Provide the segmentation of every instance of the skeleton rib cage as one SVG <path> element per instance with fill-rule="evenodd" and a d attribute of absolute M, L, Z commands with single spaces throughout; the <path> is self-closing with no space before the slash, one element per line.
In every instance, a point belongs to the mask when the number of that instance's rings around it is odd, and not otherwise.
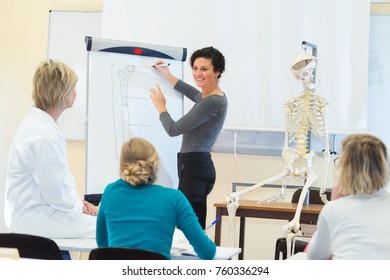
<path fill-rule="evenodd" d="M 325 118 L 325 112 L 328 102 L 320 96 L 314 94 L 309 90 L 305 90 L 300 96 L 290 99 L 285 105 L 289 112 L 287 127 L 288 144 L 290 144 L 294 141 L 299 157 L 309 152 L 308 135 L 310 131 L 314 133 L 314 135 L 321 139 L 325 146 L 327 136 Z"/>

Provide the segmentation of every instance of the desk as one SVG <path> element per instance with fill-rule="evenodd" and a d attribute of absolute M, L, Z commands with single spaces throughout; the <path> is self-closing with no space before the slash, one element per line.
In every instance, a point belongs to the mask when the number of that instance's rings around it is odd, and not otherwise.
<path fill-rule="evenodd" d="M 277 202 L 261 203 L 258 204 L 257 201 L 249 200 L 239 200 L 239 207 L 236 212 L 236 216 L 240 217 L 239 244 L 239 248 L 241 248 L 241 252 L 238 259 L 242 260 L 244 255 L 245 227 L 245 221 L 246 217 L 286 220 L 292 220 L 295 214 L 297 205 L 296 203 Z M 311 204 L 303 206 L 300 219 L 300 223 L 305 224 L 317 224 L 318 216 L 323 206 L 324 205 Z M 227 206 L 226 202 L 214 203 L 216 210 L 216 217 L 228 216 Z M 215 233 L 215 242 L 218 247 L 221 242 L 221 236 L 222 222 L 216 224 Z"/>
<path fill-rule="evenodd" d="M 57 244 L 61 250 L 73 251 L 81 253 L 82 252 L 89 252 L 93 249 L 97 248 L 96 239 L 53 239 Z M 171 248 L 171 254 L 172 260 L 201 260 L 196 255 L 193 250 L 179 250 L 176 248 Z M 214 259 L 217 260 L 226 260 L 231 258 L 237 255 L 241 252 L 241 248 L 221 247 L 218 246 L 217 249 L 216 255 Z M 182 255 L 182 253 L 187 253 L 186 255 Z"/>
<path fill-rule="evenodd" d="M 287 260 L 308 260 L 307 255 L 307 253 L 303 252 L 298 252 L 298 253 L 291 256 L 292 257 L 287 258 Z"/>

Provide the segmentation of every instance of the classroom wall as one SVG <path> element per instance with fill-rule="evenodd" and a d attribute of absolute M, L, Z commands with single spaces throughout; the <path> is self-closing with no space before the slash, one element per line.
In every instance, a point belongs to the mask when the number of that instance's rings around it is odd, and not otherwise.
<path fill-rule="evenodd" d="M 23 0 L 0 0 L 0 36 L 1 40 L 0 49 L 0 94 L 2 102 L 0 102 L 0 127 L 2 131 L 0 138 L 0 233 L 6 230 L 3 220 L 4 186 L 8 153 L 12 138 L 18 125 L 27 112 L 31 104 L 31 82 L 33 74 L 38 63 L 46 58 L 47 46 L 48 10 L 103 10 L 103 0 L 41 0 L 37 1 Z M 232 182 L 251 182 L 256 183 L 282 171 L 283 163 L 280 158 L 259 156 L 213 153 L 218 177 L 214 189 L 209 197 L 208 210 L 208 222 L 212 221 L 215 216 L 214 203 L 224 201 L 227 195 L 231 193 Z M 273 259 L 275 240 L 283 235 L 282 226 L 287 222 L 273 220 L 247 219 L 245 259 Z M 68 155 L 70 168 L 74 175 L 78 186 L 80 196 L 84 194 L 85 158 L 85 143 L 81 141 L 68 141 Z M 280 190 L 263 190 L 244 198 L 262 199 L 278 193 Z M 390 3 L 383 4 L 372 4 L 372 12 L 390 14 Z M 228 220 L 223 218 L 223 226 L 222 245 L 228 246 Z M 212 238 L 214 233 L 212 229 L 209 234 Z M 290 191 L 286 201 L 292 196 Z"/>
<path fill-rule="evenodd" d="M 379 3 L 373 3 L 371 5 L 371 14 L 382 15 L 389 15 L 390 13 L 390 1 L 376 1 Z M 375 1 L 370 1 L 373 2 L 377 2 Z M 378 2 L 382 2 L 380 3 Z"/>

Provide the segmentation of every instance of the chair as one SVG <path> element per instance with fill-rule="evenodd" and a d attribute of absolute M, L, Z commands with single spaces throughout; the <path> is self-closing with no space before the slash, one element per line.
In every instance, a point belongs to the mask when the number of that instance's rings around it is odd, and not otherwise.
<path fill-rule="evenodd" d="M 0 247 L 17 248 L 19 252 L 21 258 L 39 259 L 54 260 L 63 260 L 63 258 L 60 249 L 56 243 L 52 240 L 48 238 L 40 236 L 26 234 L 12 233 L 0 233 Z"/>
<path fill-rule="evenodd" d="M 89 260 L 167 260 L 162 254 L 146 250 L 136 249 L 132 248 L 116 247 L 104 247 L 98 248 L 92 250 L 89 255 Z"/>
<path fill-rule="evenodd" d="M 275 254 L 274 259 L 279 261 L 280 257 L 280 253 L 282 253 L 282 259 L 286 259 L 287 257 L 287 241 L 285 237 L 282 237 L 277 239 L 275 247 Z M 311 190 L 308 192 L 309 196 L 309 200 L 310 204 L 324 204 L 321 199 L 319 195 L 319 190 Z M 308 243 L 308 242 L 301 240 L 296 240 L 295 242 L 295 246 L 293 254 L 295 254 L 299 252 L 303 252 L 306 247 Z M 294 192 L 294 193 L 291 200 L 292 203 L 298 203 L 300 195 L 303 189 L 299 189 Z M 331 194 L 331 192 L 326 192 L 327 199 L 330 200 Z"/>
<path fill-rule="evenodd" d="M 102 193 L 97 193 L 95 194 L 85 194 L 84 197 L 84 201 L 90 202 L 92 204 L 96 206 L 98 206 L 100 202 L 102 197 Z"/>

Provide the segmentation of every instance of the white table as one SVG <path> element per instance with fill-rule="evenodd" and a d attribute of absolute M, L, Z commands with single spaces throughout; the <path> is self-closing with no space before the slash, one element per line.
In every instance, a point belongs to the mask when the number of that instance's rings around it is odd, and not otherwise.
<path fill-rule="evenodd" d="M 57 244 L 61 250 L 80 252 L 79 257 L 80 258 L 82 252 L 89 252 L 93 249 L 98 247 L 95 239 L 53 239 Z M 184 246 L 171 247 L 171 256 L 173 260 L 199 260 L 199 258 L 193 250 Z M 231 259 L 236 256 L 241 252 L 240 248 L 223 247 L 217 246 L 215 260 L 226 260 Z"/>
<path fill-rule="evenodd" d="M 298 253 L 293 255 L 286 259 L 289 260 L 308 260 L 307 255 L 307 253 L 303 252 L 298 252 Z"/>

